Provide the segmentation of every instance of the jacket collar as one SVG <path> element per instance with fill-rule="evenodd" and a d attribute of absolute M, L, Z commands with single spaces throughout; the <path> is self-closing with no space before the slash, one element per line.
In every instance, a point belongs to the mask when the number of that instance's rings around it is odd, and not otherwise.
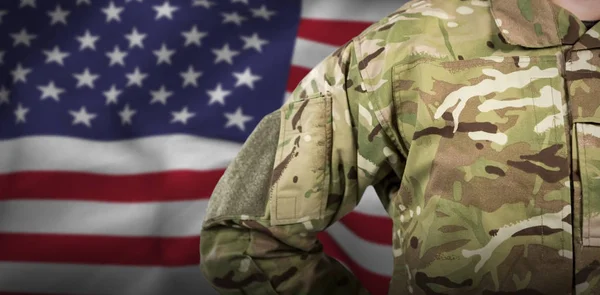
<path fill-rule="evenodd" d="M 600 38 L 597 39 L 597 45 L 594 40 L 588 41 L 589 45 L 581 45 L 577 42 L 586 34 L 586 29 L 582 21 L 565 9 L 560 7 L 549 0 L 491 0 L 491 12 L 502 35 L 509 44 L 532 48 L 537 48 L 552 47 L 564 45 L 574 45 L 577 43 L 576 47 L 591 48 L 600 47 Z M 600 32 L 600 24 L 598 24 L 589 31 Z"/>

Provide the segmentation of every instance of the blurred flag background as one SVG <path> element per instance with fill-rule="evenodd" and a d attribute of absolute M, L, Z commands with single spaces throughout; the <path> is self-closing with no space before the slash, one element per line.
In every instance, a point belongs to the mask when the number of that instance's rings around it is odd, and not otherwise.
<path fill-rule="evenodd" d="M 0 294 L 215 294 L 199 272 L 199 234 L 205 209 L 214 186 L 247 137 L 263 116 L 278 108 L 304 75 L 325 57 L 374 22 L 400 7 L 404 0 L 9 0 L 0 2 Z M 373 190 L 369 189 L 357 209 L 320 236 L 327 253 L 337 258 L 353 271 L 373 294 L 385 294 L 392 271 L 391 237 L 392 226 Z"/>

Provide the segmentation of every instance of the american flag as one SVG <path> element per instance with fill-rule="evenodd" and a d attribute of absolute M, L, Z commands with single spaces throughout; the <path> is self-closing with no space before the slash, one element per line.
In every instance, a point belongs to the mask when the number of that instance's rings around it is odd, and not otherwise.
<path fill-rule="evenodd" d="M 401 0 L 14 0 L 1 0 L 0 5 L 0 294 L 215 294 L 199 271 L 199 234 L 208 199 L 222 173 L 261 118 L 279 107 L 307 72 L 331 52 L 380 18 L 401 6 Z M 355 273 L 373 294 L 385 294 L 392 271 L 392 225 L 373 190 L 369 189 L 357 209 L 320 236 L 327 253 L 340 260 Z"/>

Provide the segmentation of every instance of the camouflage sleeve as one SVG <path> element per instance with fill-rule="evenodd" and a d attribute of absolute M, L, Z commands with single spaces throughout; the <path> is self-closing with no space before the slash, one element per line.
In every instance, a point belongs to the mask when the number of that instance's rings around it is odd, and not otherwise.
<path fill-rule="evenodd" d="M 316 235 L 354 209 L 367 186 L 380 182 L 390 174 L 389 159 L 398 159 L 390 141 L 384 134 L 376 112 L 365 93 L 354 45 L 350 42 L 332 54 L 309 73 L 281 108 L 264 118 L 244 145 L 243 149 L 230 165 L 211 196 L 201 236 L 201 269 L 204 275 L 221 294 L 368 294 L 356 278 L 339 262 L 325 255 Z"/>

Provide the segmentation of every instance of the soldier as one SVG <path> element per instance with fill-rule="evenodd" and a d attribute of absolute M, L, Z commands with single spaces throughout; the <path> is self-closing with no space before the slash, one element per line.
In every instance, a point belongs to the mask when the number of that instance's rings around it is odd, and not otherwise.
<path fill-rule="evenodd" d="M 600 2 L 596 0 L 493 0 L 489 1 L 413 0 L 375 24 L 327 58 L 302 81 L 286 104 L 262 120 L 220 181 L 211 198 L 201 236 L 201 270 L 212 285 L 224 294 L 368 294 L 355 277 L 340 263 L 324 254 L 316 235 L 355 208 L 367 186 L 373 185 L 393 221 L 393 244 L 394 268 L 389 294 L 600 294 L 600 25 L 585 21 L 600 20 Z"/>

